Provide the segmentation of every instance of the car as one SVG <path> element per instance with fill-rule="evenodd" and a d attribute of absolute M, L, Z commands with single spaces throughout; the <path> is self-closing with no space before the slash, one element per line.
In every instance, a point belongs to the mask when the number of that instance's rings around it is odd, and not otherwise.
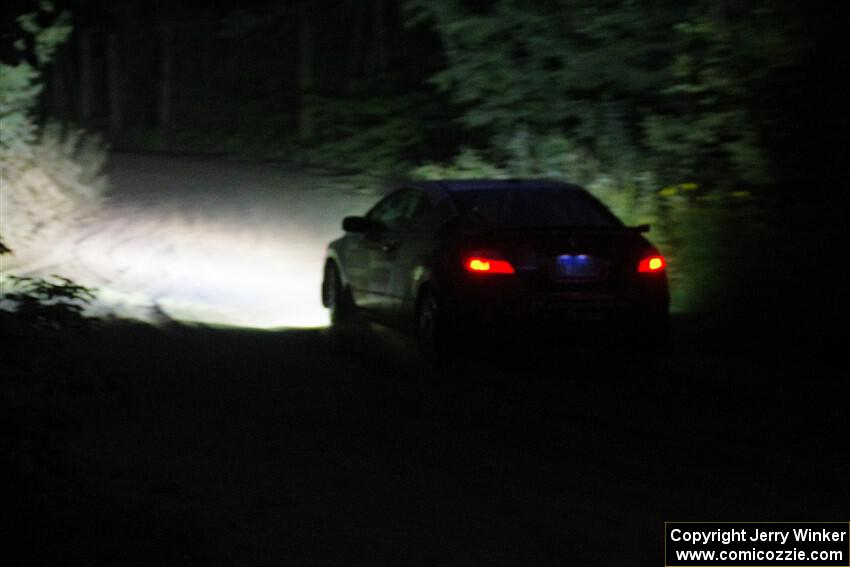
<path fill-rule="evenodd" d="M 448 180 L 407 183 L 388 193 L 363 216 L 346 217 L 341 224 L 346 235 L 328 244 L 321 292 L 323 305 L 330 310 L 331 327 L 340 328 L 358 319 L 377 322 L 413 333 L 424 352 L 434 353 L 474 337 L 572 336 L 593 333 L 597 336 L 652 345 L 665 341 L 669 331 L 669 296 L 665 257 L 643 236 L 649 226 L 627 226 L 584 188 L 564 182 L 548 180 Z"/>

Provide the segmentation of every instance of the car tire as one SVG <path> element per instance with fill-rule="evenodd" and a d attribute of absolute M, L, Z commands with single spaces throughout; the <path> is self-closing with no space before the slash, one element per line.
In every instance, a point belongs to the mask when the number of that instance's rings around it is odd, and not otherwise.
<path fill-rule="evenodd" d="M 331 326 L 334 327 L 340 327 L 352 323 L 355 318 L 355 306 L 352 298 L 350 289 L 344 287 L 338 268 L 334 262 L 328 261 L 325 267 L 322 288 L 322 296 L 323 304 L 329 309 Z"/>
<path fill-rule="evenodd" d="M 419 349 L 425 358 L 434 360 L 441 357 L 446 351 L 446 330 L 443 306 L 436 294 L 430 289 L 426 288 L 421 292 L 417 302 L 415 322 L 415 334 Z"/>
<path fill-rule="evenodd" d="M 655 322 L 652 329 L 652 344 L 656 355 L 668 355 L 673 354 L 674 348 L 673 334 L 669 315 L 660 316 Z"/>
<path fill-rule="evenodd" d="M 651 358 L 672 354 L 673 350 L 672 334 L 669 317 L 665 314 L 640 320 L 632 323 L 626 336 L 626 343 L 629 348 L 639 355 Z"/>

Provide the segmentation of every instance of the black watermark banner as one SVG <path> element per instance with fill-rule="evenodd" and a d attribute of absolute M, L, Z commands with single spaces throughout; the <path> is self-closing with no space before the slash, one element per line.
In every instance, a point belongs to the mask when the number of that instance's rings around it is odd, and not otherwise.
<path fill-rule="evenodd" d="M 665 527 L 665 567 L 699 567 L 703 566 L 752 567 L 792 566 L 809 567 L 850 567 L 850 523 L 803 522 L 666 522 Z"/>

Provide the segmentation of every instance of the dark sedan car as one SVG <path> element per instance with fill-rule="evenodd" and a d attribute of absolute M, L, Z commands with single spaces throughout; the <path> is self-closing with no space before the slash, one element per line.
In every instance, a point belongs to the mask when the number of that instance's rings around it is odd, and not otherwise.
<path fill-rule="evenodd" d="M 664 258 L 642 234 L 648 227 L 626 227 L 609 209 L 582 188 L 561 182 L 526 180 L 477 180 L 410 183 L 383 198 L 363 217 L 348 217 L 342 222 L 346 235 L 328 245 L 321 299 L 330 310 L 332 325 L 341 325 L 359 316 L 412 331 L 426 351 L 436 351 L 462 333 L 466 337 L 497 334 L 523 336 L 539 331 L 554 334 L 602 330 L 607 336 L 651 343 L 664 340 L 668 326 L 668 289 Z"/>

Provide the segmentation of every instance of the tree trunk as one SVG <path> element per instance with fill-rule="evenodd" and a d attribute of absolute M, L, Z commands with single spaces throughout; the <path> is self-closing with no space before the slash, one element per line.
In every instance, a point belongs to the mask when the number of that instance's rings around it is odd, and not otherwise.
<path fill-rule="evenodd" d="M 172 91 L 174 52 L 174 25 L 167 20 L 162 23 L 160 42 L 161 42 L 161 58 L 160 83 L 158 109 L 158 125 L 162 128 L 166 129 L 170 126 L 172 118 Z"/>
<path fill-rule="evenodd" d="M 91 120 L 93 114 L 94 102 L 94 72 L 93 49 L 93 32 L 89 29 L 82 29 L 80 35 L 80 86 L 79 117 L 81 122 L 85 124 Z"/>
<path fill-rule="evenodd" d="M 300 94 L 298 123 L 299 129 L 299 138 L 301 142 L 307 142 L 313 137 L 313 128 L 310 97 L 313 86 L 312 37 L 311 33 L 309 13 L 309 5 L 306 1 L 299 5 L 298 17 L 299 39 L 299 96 Z"/>
<path fill-rule="evenodd" d="M 124 124 L 124 73 L 118 44 L 119 40 L 115 33 L 110 33 L 107 38 L 107 86 L 109 106 L 109 130 L 112 136 L 120 134 Z"/>
<path fill-rule="evenodd" d="M 351 34 L 349 40 L 348 63 L 348 73 L 346 85 L 347 92 L 350 93 L 354 91 L 359 80 L 362 76 L 363 64 L 364 38 L 364 22 L 365 18 L 362 0 L 354 0 L 351 4 L 350 8 L 353 12 L 351 24 Z"/>
<path fill-rule="evenodd" d="M 387 64 L 386 34 L 385 9 L 385 5 L 383 0 L 372 0 L 372 13 L 373 51 L 372 55 L 373 63 L 373 73 L 378 74 L 382 73 L 386 70 Z"/>
<path fill-rule="evenodd" d="M 51 64 L 50 81 L 49 83 L 51 114 L 60 121 L 65 121 L 68 117 L 68 100 L 66 94 L 66 86 L 64 82 L 63 70 L 67 55 L 63 46 L 59 46 Z"/>
<path fill-rule="evenodd" d="M 82 89 L 80 82 L 80 74 L 74 51 L 71 44 L 66 44 L 63 48 L 64 56 L 61 60 L 61 66 L 58 61 L 54 61 L 54 68 L 59 76 L 58 83 L 61 89 L 63 89 L 66 108 L 65 118 L 69 121 L 80 122 L 80 96 Z"/>

